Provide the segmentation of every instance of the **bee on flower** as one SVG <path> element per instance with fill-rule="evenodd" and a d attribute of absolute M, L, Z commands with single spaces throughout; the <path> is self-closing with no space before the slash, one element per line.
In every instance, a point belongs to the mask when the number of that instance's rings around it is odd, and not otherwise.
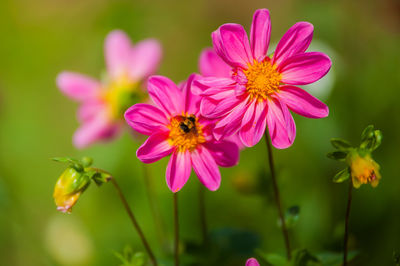
<path fill-rule="evenodd" d="M 140 84 L 149 76 L 155 73 L 158 67 L 161 57 L 161 47 L 157 40 L 149 39 L 141 41 L 134 45 L 126 34 L 122 31 L 118 30 L 114 30 L 107 35 L 105 42 L 105 58 L 107 69 L 107 75 L 105 80 L 99 81 L 88 76 L 72 72 L 63 72 L 58 75 L 57 80 L 57 85 L 66 96 L 80 103 L 78 114 L 78 119 L 81 125 L 75 133 L 73 137 L 73 143 L 78 148 L 84 148 L 96 142 L 110 140 L 114 139 L 121 131 L 123 124 L 123 115 L 126 109 L 130 106 L 145 99 L 145 93 Z"/>
<path fill-rule="evenodd" d="M 296 85 L 307 85 L 320 79 L 330 70 L 331 61 L 327 55 L 319 52 L 306 52 L 312 39 L 313 33 L 313 26 L 306 22 L 298 22 L 288 30 L 279 42 L 273 55 L 268 55 L 271 27 L 269 11 L 265 9 L 258 9 L 254 15 L 250 33 L 250 43 L 244 28 L 238 24 L 224 24 L 212 33 L 213 48 L 227 66 L 212 72 L 205 56 L 203 69 L 207 70 L 208 76 L 196 80 L 197 91 L 203 98 L 200 106 L 201 114 L 209 118 L 219 119 L 213 133 L 218 140 L 238 133 L 244 146 L 251 147 L 258 143 L 265 132 L 267 125 L 273 146 L 282 149 L 291 146 L 295 138 L 296 128 L 293 118 L 289 110 L 306 117 L 313 118 L 322 118 L 327 116 L 329 111 L 326 105 Z"/>
<path fill-rule="evenodd" d="M 166 171 L 166 182 L 172 192 L 178 192 L 186 183 L 193 168 L 199 179 L 208 189 L 213 191 L 219 188 L 221 180 L 219 166 L 230 167 L 238 164 L 239 150 L 235 143 L 226 140 L 216 141 L 211 132 L 215 126 L 215 121 L 201 116 L 200 111 L 200 97 L 192 93 L 192 83 L 199 77 L 193 73 L 186 82 L 182 83 L 179 87 L 166 77 L 158 76 L 150 77 L 148 83 L 148 92 L 154 105 L 146 104 L 135 104 L 126 111 L 125 118 L 128 124 L 136 131 L 149 137 L 137 151 L 136 155 L 143 163 L 152 163 L 170 155 L 170 159 Z"/>

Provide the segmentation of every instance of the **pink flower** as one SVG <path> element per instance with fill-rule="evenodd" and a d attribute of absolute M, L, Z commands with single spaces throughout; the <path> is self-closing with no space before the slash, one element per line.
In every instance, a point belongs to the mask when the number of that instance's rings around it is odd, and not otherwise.
<path fill-rule="evenodd" d="M 251 258 L 247 260 L 245 266 L 260 266 L 260 265 L 256 259 L 255 258 Z"/>
<path fill-rule="evenodd" d="M 267 125 L 274 146 L 281 149 L 289 147 L 295 139 L 296 129 L 294 121 L 289 109 L 303 116 L 311 118 L 319 118 L 326 117 L 329 112 L 326 105 L 303 90 L 293 85 L 303 85 L 312 83 L 323 77 L 329 70 L 331 66 L 331 60 L 325 54 L 317 52 L 305 52 L 311 41 L 314 27 L 308 22 L 300 22 L 291 27 L 281 39 L 272 57 L 267 56 L 270 37 L 270 21 L 269 10 L 261 9 L 255 12 L 253 19 L 250 36 L 250 43 L 243 27 L 237 24 L 225 24 L 212 33 L 213 46 L 216 52 L 231 70 L 228 76 L 226 68 L 220 67 L 212 77 L 204 77 L 195 82 L 200 94 L 203 98 L 200 105 L 201 114 L 207 117 L 220 119 L 214 130 L 214 136 L 218 139 L 238 133 L 242 142 L 249 147 L 253 146 L 259 142 Z M 211 69 L 204 66 L 205 72 Z"/>
<path fill-rule="evenodd" d="M 207 48 L 202 51 L 199 60 L 199 66 L 200 74 L 204 77 L 215 76 L 220 77 L 224 77 L 231 78 L 231 70 L 230 66 L 225 63 L 214 51 L 212 48 Z M 245 147 L 240 139 L 239 135 L 238 133 L 227 137 L 226 140 L 232 141 L 238 145 L 239 149 L 243 149 Z"/>
<path fill-rule="evenodd" d="M 74 100 L 78 101 L 81 105 L 78 111 L 78 119 L 82 126 L 75 133 L 73 139 L 74 145 L 78 148 L 84 148 L 98 141 L 110 140 L 117 136 L 123 125 L 123 114 L 126 109 L 140 99 L 144 97 L 144 93 L 139 86 L 142 81 L 155 72 L 159 64 L 161 57 L 161 49 L 160 45 L 156 40 L 148 39 L 140 42 L 133 46 L 128 36 L 123 32 L 119 30 L 114 30 L 106 37 L 105 44 L 105 57 L 107 69 L 107 80 L 101 82 L 85 75 L 71 72 L 63 72 L 58 75 L 57 80 L 57 84 L 60 89 L 65 95 Z"/>
<path fill-rule="evenodd" d="M 149 95 L 154 104 L 136 104 L 126 111 L 125 118 L 128 124 L 137 131 L 149 137 L 137 151 L 137 156 L 143 163 L 152 163 L 164 157 L 171 155 L 166 171 L 166 178 L 167 184 L 171 191 L 177 192 L 185 185 L 190 175 L 192 166 L 200 181 L 212 192 L 220 187 L 221 177 L 218 166 L 229 167 L 238 164 L 239 154 L 237 145 L 228 141 L 216 141 L 212 134 L 212 130 L 215 125 L 212 121 L 201 116 L 199 111 L 200 97 L 191 93 L 191 87 L 196 75 L 191 75 L 186 83 L 182 84 L 183 89 L 178 88 L 172 81 L 165 77 L 159 76 L 149 77 L 148 86 Z"/>

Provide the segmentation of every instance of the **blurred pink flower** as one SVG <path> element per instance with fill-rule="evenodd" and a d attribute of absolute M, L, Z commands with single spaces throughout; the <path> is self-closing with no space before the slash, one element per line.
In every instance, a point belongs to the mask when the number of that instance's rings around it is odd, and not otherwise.
<path fill-rule="evenodd" d="M 107 69 L 107 80 L 101 82 L 85 75 L 71 72 L 63 72 L 58 75 L 57 80 L 57 84 L 61 91 L 68 97 L 81 103 L 78 113 L 78 119 L 81 124 L 80 128 L 75 133 L 73 139 L 74 145 L 78 148 L 84 148 L 98 141 L 103 141 L 110 140 L 117 136 L 123 125 L 123 114 L 126 109 L 140 99 L 140 95 L 144 94 L 139 86 L 142 81 L 155 72 L 159 64 L 162 52 L 160 44 L 156 40 L 150 39 L 143 40 L 134 46 L 128 36 L 122 31 L 118 30 L 114 30 L 106 36 L 105 45 L 105 58 Z"/>
<path fill-rule="evenodd" d="M 204 77 L 216 76 L 217 77 L 224 77 L 231 78 L 231 67 L 224 62 L 215 52 L 212 48 L 207 48 L 202 51 L 199 60 L 199 66 L 200 74 Z M 238 145 L 239 149 L 243 149 L 245 147 L 240 139 L 239 134 L 237 133 L 230 136 L 226 137 L 226 140 L 232 141 Z"/>
<path fill-rule="evenodd" d="M 260 266 L 260 265 L 256 259 L 255 258 L 251 258 L 247 260 L 245 266 Z"/>
<path fill-rule="evenodd" d="M 166 171 L 166 178 L 167 184 L 171 191 L 177 192 L 185 185 L 190 175 L 192 166 L 200 181 L 211 191 L 219 189 L 221 178 L 218 166 L 229 167 L 237 165 L 239 157 L 238 147 L 235 143 L 227 141 L 216 141 L 212 134 L 212 130 L 215 125 L 213 121 L 201 116 L 199 111 L 200 97 L 191 93 L 192 81 L 198 77 L 192 74 L 187 81 L 181 85 L 182 89 L 178 88 L 172 81 L 165 77 L 159 76 L 150 77 L 148 83 L 148 92 L 155 105 L 145 104 L 136 104 L 126 111 L 125 118 L 128 124 L 137 131 L 149 137 L 137 151 L 137 156 L 143 163 L 153 163 L 166 156 L 171 155 Z"/>
<path fill-rule="evenodd" d="M 213 77 L 200 78 L 196 83 L 197 91 L 203 98 L 201 102 L 201 114 L 207 117 L 220 119 L 214 130 L 214 136 L 218 139 L 238 133 L 244 145 L 250 147 L 258 143 L 265 131 L 267 124 L 274 147 L 282 149 L 289 147 L 295 139 L 296 129 L 294 121 L 289 109 L 303 116 L 311 118 L 319 118 L 326 117 L 330 111 L 326 105 L 308 93 L 293 85 L 303 85 L 312 83 L 323 77 L 329 70 L 331 66 L 331 61 L 327 55 L 319 52 L 305 52 L 311 42 L 313 33 L 313 26 L 306 22 L 298 22 L 287 31 L 278 44 L 272 58 L 267 56 L 270 37 L 270 18 L 268 9 L 260 9 L 255 12 L 253 19 L 250 36 L 250 44 L 243 26 L 236 24 L 225 24 L 212 33 L 213 46 L 216 52 L 230 68 L 229 75 L 226 67 L 219 66 L 215 73 L 208 62 L 202 64 L 202 71 Z"/>

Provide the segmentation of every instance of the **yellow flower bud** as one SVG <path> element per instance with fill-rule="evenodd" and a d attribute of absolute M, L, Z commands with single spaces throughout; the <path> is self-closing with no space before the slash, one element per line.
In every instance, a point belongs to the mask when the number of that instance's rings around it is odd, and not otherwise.
<path fill-rule="evenodd" d="M 56 205 L 58 210 L 65 213 L 66 212 L 70 213 L 72 208 L 81 195 L 86 189 L 90 183 L 90 178 L 84 173 L 86 172 L 76 170 L 74 167 L 68 167 L 61 175 L 56 183 L 53 195 Z"/>
<path fill-rule="evenodd" d="M 349 156 L 349 165 L 350 165 L 352 181 L 355 188 L 359 188 L 363 184 L 371 184 L 372 187 L 376 187 L 381 179 L 381 176 L 379 172 L 380 167 L 371 157 L 369 153 L 364 156 L 360 156 L 357 152 Z"/>

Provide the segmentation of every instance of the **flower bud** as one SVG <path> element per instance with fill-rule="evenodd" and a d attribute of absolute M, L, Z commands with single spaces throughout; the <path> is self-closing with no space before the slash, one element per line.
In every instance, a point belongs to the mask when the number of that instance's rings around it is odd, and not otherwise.
<path fill-rule="evenodd" d="M 348 162 L 350 169 L 353 185 L 355 188 L 359 188 L 363 184 L 371 184 L 372 187 L 376 187 L 378 184 L 381 177 L 379 171 L 380 167 L 371 157 L 369 153 L 368 153 L 363 156 L 358 153 L 360 152 L 353 152 L 348 158 Z"/>
<path fill-rule="evenodd" d="M 90 183 L 90 179 L 88 175 L 82 170 L 80 171 L 73 167 L 74 166 L 69 166 L 61 175 L 56 183 L 53 195 L 56 205 L 58 210 L 65 213 L 66 212 L 70 213 L 72 208 L 81 195 L 86 189 Z"/>

